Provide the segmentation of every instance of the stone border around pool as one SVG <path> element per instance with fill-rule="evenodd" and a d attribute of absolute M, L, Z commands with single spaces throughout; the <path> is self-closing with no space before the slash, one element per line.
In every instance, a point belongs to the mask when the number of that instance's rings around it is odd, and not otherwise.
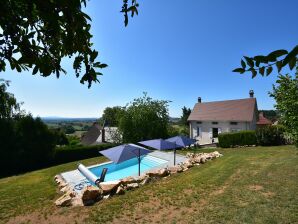
<path fill-rule="evenodd" d="M 100 187 L 91 186 L 87 186 L 79 193 L 74 191 L 64 179 L 61 175 L 56 175 L 54 179 L 63 195 L 55 201 L 55 205 L 60 207 L 73 206 L 85 206 L 92 205 L 100 200 L 107 199 L 114 195 L 120 195 L 125 194 L 125 192 L 139 187 L 158 179 L 164 178 L 172 174 L 183 172 L 196 165 L 204 164 L 206 161 L 214 159 L 222 156 L 224 156 L 217 151 L 209 153 L 186 153 L 187 160 L 185 162 L 178 165 L 166 168 L 162 168 L 153 170 L 147 172 L 143 175 L 138 177 L 127 177 L 123 179 L 115 181 L 111 181 L 100 183 Z"/>

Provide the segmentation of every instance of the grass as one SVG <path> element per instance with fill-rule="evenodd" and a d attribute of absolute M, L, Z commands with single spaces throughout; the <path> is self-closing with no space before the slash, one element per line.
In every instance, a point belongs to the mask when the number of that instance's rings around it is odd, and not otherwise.
<path fill-rule="evenodd" d="M 234 149 L 217 149 L 225 156 L 191 169 L 186 172 L 178 174 L 129 192 L 122 196 L 116 196 L 108 200 L 100 202 L 93 206 L 81 208 L 57 208 L 52 204 L 58 196 L 56 186 L 53 180 L 53 176 L 58 173 L 76 168 L 76 162 L 61 165 L 28 173 L 23 175 L 0 179 L 0 222 L 32 222 L 89 223 L 103 223 L 107 222 L 122 223 L 249 223 L 298 223 L 298 151 L 292 146 L 283 146 L 279 147 L 261 147 Z M 85 164 L 92 164 L 104 161 L 103 157 L 81 161 Z M 209 148 L 202 151 L 215 151 Z"/>

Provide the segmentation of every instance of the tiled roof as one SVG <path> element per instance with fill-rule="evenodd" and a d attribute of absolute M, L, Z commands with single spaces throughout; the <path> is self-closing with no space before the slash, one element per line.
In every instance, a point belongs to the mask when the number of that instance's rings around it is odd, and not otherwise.
<path fill-rule="evenodd" d="M 95 143 L 101 132 L 102 127 L 97 123 L 95 122 L 87 132 L 83 135 L 81 139 L 81 143 L 84 145 L 91 145 Z"/>
<path fill-rule="evenodd" d="M 271 125 L 272 123 L 270 120 L 265 117 L 264 116 L 262 112 L 260 113 L 259 114 L 259 119 L 257 123 L 257 125 Z"/>
<path fill-rule="evenodd" d="M 249 122 L 253 120 L 254 112 L 255 114 L 257 104 L 255 98 L 247 98 L 245 99 L 231 100 L 200 103 L 196 103 L 187 121 L 245 121 Z"/>

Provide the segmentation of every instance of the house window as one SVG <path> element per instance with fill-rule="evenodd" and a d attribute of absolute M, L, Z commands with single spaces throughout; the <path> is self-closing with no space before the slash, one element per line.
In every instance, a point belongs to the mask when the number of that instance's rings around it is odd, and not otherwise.
<path fill-rule="evenodd" d="M 197 127 L 197 136 L 200 136 L 201 134 L 201 128 L 199 127 Z"/>
<path fill-rule="evenodd" d="M 218 122 L 212 122 L 212 124 L 218 124 Z"/>
<path fill-rule="evenodd" d="M 239 123 L 237 122 L 230 122 L 231 125 L 237 125 Z"/>
<path fill-rule="evenodd" d="M 240 131 L 240 129 L 231 129 L 231 132 L 236 132 Z"/>
<path fill-rule="evenodd" d="M 198 124 L 202 124 L 202 122 L 200 121 L 195 122 Z"/>

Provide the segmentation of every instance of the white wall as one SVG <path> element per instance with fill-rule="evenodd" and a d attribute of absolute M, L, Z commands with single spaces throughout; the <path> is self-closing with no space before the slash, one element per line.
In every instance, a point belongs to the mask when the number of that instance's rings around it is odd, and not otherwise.
<path fill-rule="evenodd" d="M 245 130 L 254 130 L 256 126 L 255 122 L 255 118 L 253 122 L 237 122 L 237 125 L 232 125 L 231 126 L 230 121 L 218 121 L 218 124 L 212 124 L 212 121 L 204 121 L 203 120 L 201 124 L 199 124 L 195 121 L 191 121 L 190 124 L 190 137 L 193 138 L 197 139 L 199 142 L 199 144 L 207 144 L 212 143 L 212 128 L 218 128 L 219 132 L 220 133 L 236 131 Z M 197 131 L 198 127 L 200 131 L 199 136 L 197 132 Z M 217 138 L 214 138 L 215 142 L 217 142 Z"/>

